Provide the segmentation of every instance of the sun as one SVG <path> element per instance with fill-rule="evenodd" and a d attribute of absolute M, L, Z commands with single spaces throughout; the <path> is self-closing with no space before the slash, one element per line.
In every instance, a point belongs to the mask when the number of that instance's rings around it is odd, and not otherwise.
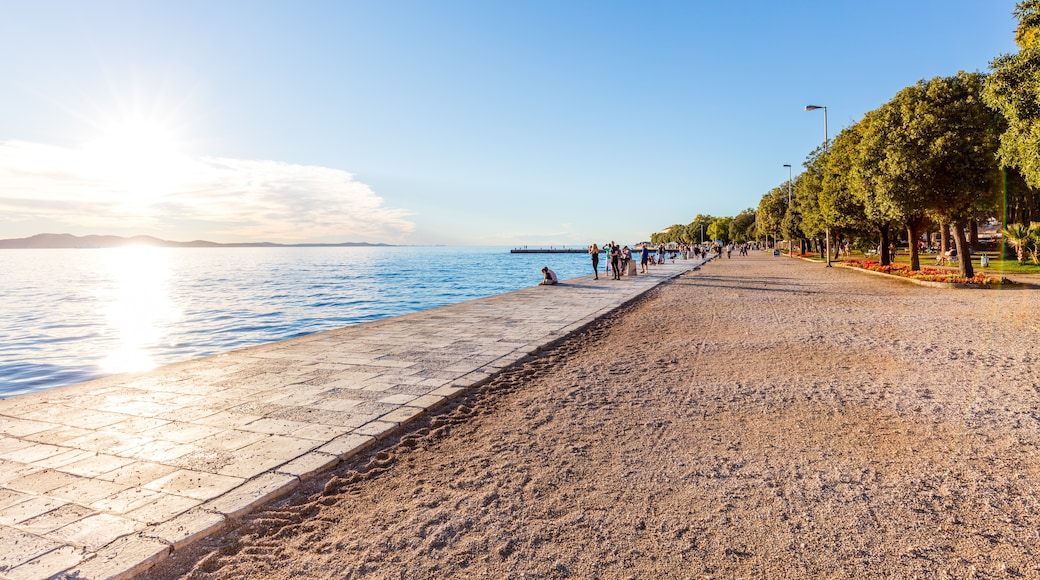
<path fill-rule="evenodd" d="M 186 178 L 190 170 L 189 159 L 181 150 L 179 137 L 176 130 L 169 125 L 142 117 L 129 117 L 103 128 L 99 137 L 86 143 L 82 148 L 87 157 L 91 173 L 115 200 L 133 204 L 150 204 L 176 189 Z"/>

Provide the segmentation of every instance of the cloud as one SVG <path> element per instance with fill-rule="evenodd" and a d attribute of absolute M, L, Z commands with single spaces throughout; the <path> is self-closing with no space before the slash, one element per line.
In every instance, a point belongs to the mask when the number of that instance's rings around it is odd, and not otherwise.
<path fill-rule="evenodd" d="M 132 159 L 101 157 L 94 151 L 16 141 L 0 142 L 0 221 L 49 223 L 91 233 L 107 233 L 114 230 L 177 235 L 169 230 L 171 223 L 191 223 L 194 231 L 204 231 L 213 241 L 398 241 L 415 228 L 406 210 L 388 208 L 369 186 L 355 180 L 353 174 L 337 169 L 269 161 L 187 156 L 164 153 L 162 157 L 136 156 Z"/>

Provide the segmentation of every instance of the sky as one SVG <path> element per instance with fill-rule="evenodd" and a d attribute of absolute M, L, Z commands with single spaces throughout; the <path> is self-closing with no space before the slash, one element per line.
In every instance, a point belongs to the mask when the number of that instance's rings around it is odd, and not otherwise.
<path fill-rule="evenodd" d="M 690 223 L 696 215 L 734 216 L 789 179 L 788 163 L 798 175 L 805 158 L 825 140 L 823 110 L 805 111 L 805 105 L 826 106 L 827 137 L 832 137 L 915 82 L 964 70 L 986 72 L 993 57 L 1014 51 L 1014 0 L 787 1 L 525 0 L 212 1 L 0 0 L 0 239 L 45 233 L 149 235 L 176 241 L 362 242 L 421 245 L 580 246 L 612 240 L 634 244 L 675 223 Z"/>

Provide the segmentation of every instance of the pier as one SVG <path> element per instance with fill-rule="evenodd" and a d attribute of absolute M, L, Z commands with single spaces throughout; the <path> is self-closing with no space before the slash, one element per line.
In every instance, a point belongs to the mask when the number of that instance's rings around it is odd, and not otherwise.
<path fill-rule="evenodd" d="M 588 248 L 528 248 L 515 248 L 510 250 L 510 253 L 517 254 L 560 254 L 571 253 L 584 254 L 588 253 Z"/>
<path fill-rule="evenodd" d="M 166 366 L 144 373 L 118 375 L 63 388 L 0 400 L 0 576 L 7 578 L 48 578 L 58 574 L 79 578 L 127 578 L 144 571 L 171 554 L 221 530 L 241 516 L 292 491 L 301 482 L 321 475 L 454 397 L 487 382 L 493 375 L 583 328 L 662 283 L 700 265 L 702 261 L 678 260 L 652 267 L 650 273 L 616 280 L 583 276 L 552 286 L 541 286 Z"/>

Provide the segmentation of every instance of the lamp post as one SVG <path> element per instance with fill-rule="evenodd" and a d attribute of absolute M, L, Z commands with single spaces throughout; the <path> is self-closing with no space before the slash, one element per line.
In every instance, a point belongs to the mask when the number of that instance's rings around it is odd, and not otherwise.
<path fill-rule="evenodd" d="M 829 142 L 827 122 L 827 106 L 808 105 L 804 107 L 806 111 L 813 111 L 818 109 L 822 109 L 824 113 L 825 150 L 825 152 L 829 151 Z M 829 224 L 826 228 L 826 267 L 832 267 L 830 253 Z"/>
<path fill-rule="evenodd" d="M 784 164 L 783 166 L 789 169 L 789 176 L 788 199 L 788 211 L 790 212 L 791 203 L 792 199 L 792 164 Z M 789 240 L 789 257 L 793 255 L 793 240 Z"/>

